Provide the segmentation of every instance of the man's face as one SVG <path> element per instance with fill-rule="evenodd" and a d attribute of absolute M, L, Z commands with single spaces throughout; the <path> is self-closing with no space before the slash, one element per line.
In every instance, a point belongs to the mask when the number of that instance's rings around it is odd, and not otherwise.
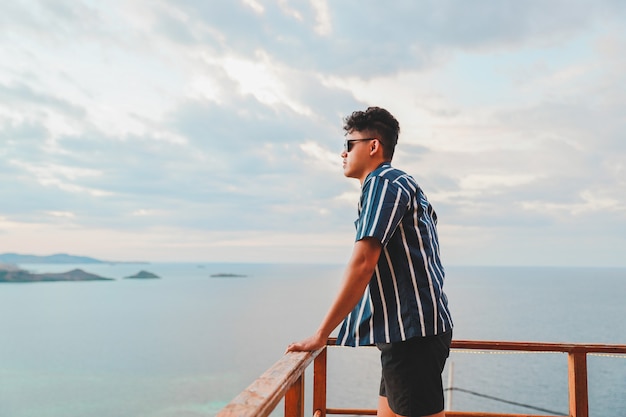
<path fill-rule="evenodd" d="M 356 178 L 363 180 L 369 172 L 368 169 L 370 160 L 371 140 L 377 139 L 367 132 L 362 132 L 353 130 L 347 133 L 345 145 L 342 153 L 344 176 L 351 178 Z"/>

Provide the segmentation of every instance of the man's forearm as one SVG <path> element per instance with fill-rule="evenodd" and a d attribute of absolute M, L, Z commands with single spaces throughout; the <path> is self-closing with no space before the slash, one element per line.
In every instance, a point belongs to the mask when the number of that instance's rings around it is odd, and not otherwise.
<path fill-rule="evenodd" d="M 331 333 L 352 310 L 362 297 L 367 286 L 370 281 L 375 269 L 376 264 L 380 255 L 380 243 L 372 239 L 357 242 L 352 256 L 347 266 L 341 286 L 333 302 L 319 328 L 317 332 L 326 337 Z"/>
<path fill-rule="evenodd" d="M 324 346 L 330 334 L 355 306 L 363 295 L 366 288 L 374 272 L 382 247 L 378 240 L 371 238 L 366 238 L 355 243 L 353 253 L 347 266 L 341 286 L 331 306 L 315 334 L 306 339 L 288 345 L 287 351 L 308 351 L 315 350 Z"/>

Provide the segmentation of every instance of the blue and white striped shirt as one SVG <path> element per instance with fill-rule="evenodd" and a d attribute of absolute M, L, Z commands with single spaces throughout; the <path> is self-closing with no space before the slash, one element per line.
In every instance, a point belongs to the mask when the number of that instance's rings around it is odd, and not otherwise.
<path fill-rule="evenodd" d="M 398 342 L 415 337 L 422 337 L 441 334 L 451 329 L 453 325 L 445 293 L 443 292 L 444 272 L 440 259 L 438 238 L 436 228 L 437 217 L 435 212 L 416 182 L 412 177 L 385 162 L 367 176 L 363 184 L 356 227 L 356 241 L 369 237 L 378 238 L 383 247 L 374 273 L 361 299 L 350 314 L 345 318 L 338 335 L 337 344 L 351 346 Z"/>

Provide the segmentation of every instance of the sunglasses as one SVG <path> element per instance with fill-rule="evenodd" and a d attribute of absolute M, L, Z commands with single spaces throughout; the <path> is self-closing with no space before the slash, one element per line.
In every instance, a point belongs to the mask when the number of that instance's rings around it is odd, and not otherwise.
<path fill-rule="evenodd" d="M 346 139 L 344 142 L 344 150 L 346 153 L 350 152 L 355 142 L 356 142 L 376 140 L 379 138 L 363 138 L 361 139 Z"/>

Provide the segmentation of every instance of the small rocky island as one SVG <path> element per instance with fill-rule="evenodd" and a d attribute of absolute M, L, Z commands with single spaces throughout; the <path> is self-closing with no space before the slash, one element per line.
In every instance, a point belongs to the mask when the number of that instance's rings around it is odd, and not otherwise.
<path fill-rule="evenodd" d="M 0 283 L 4 282 L 13 283 L 40 282 L 67 281 L 110 281 L 114 279 L 102 277 L 91 273 L 86 272 L 81 269 L 75 269 L 67 272 L 57 273 L 32 273 L 12 265 L 0 264 Z"/>
<path fill-rule="evenodd" d="M 143 270 L 134 275 L 125 277 L 125 279 L 160 279 L 161 277 L 153 273 Z"/>
<path fill-rule="evenodd" d="M 246 275 L 230 273 L 214 273 L 216 274 L 211 274 L 210 277 L 215 278 L 242 278 L 247 277 Z"/>

